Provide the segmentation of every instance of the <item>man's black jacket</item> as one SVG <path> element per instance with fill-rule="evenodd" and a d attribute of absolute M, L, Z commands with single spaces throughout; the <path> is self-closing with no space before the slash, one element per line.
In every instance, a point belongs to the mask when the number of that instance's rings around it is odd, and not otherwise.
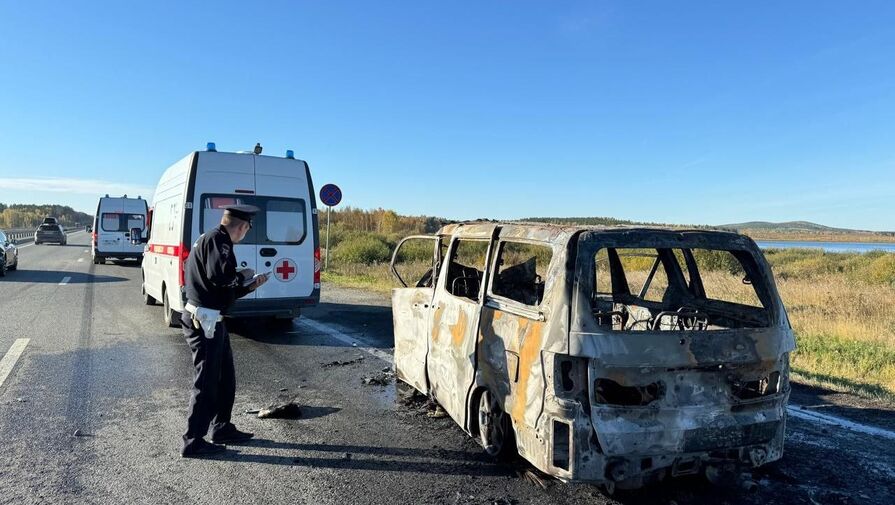
<path fill-rule="evenodd" d="M 238 298 L 246 295 L 250 290 L 242 285 L 244 277 L 235 270 L 237 265 L 233 250 L 233 243 L 226 229 L 222 225 L 217 228 L 210 230 L 199 238 L 193 246 L 185 266 L 185 289 L 187 300 L 197 306 L 226 312 Z"/>

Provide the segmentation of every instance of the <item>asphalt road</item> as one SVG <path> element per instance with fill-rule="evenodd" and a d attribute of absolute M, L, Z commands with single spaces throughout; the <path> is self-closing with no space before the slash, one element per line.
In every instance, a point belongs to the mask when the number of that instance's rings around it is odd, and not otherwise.
<path fill-rule="evenodd" d="M 184 460 L 178 454 L 192 375 L 189 351 L 179 330 L 164 327 L 160 308 L 142 305 L 138 263 L 92 265 L 85 233 L 72 234 L 68 246 L 22 246 L 19 270 L 0 280 L 0 355 L 8 365 L 7 375 L 0 371 L 0 503 L 443 503 L 447 504 L 536 503 L 705 503 L 758 504 L 895 503 L 895 441 L 884 435 L 895 428 L 890 406 L 799 386 L 792 398 L 807 411 L 831 414 L 860 423 L 848 428 L 803 416 L 790 416 L 784 460 L 754 473 L 757 488 L 750 493 L 737 486 L 717 487 L 697 477 L 673 480 L 644 490 L 607 497 L 593 486 L 565 484 L 548 480 L 543 488 L 520 476 L 529 467 L 522 461 L 496 465 L 449 419 L 428 418 L 424 404 L 396 402 L 395 386 L 369 386 L 361 381 L 389 366 L 392 343 L 390 307 L 383 296 L 324 286 L 323 301 L 289 328 L 267 328 L 252 323 L 230 327 L 239 378 L 234 420 L 241 428 L 256 432 L 256 442 L 232 447 L 226 455 L 216 460 Z M 303 406 L 303 417 L 295 420 L 263 420 L 243 412 L 294 396 Z M 890 431 L 860 432 L 861 426 Z"/>

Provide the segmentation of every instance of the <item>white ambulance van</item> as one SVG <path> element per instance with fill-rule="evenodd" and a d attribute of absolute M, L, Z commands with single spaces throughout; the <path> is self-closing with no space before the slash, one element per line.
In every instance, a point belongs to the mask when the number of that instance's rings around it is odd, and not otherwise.
<path fill-rule="evenodd" d="M 94 264 L 104 264 L 107 259 L 142 259 L 147 228 L 148 202 L 140 197 L 134 198 L 129 198 L 125 195 L 121 197 L 111 197 L 107 194 L 99 199 L 93 225 L 91 250 Z"/>
<path fill-rule="evenodd" d="M 317 210 L 310 170 L 306 162 L 294 158 L 291 150 L 283 158 L 242 152 L 235 153 L 217 152 L 213 143 L 209 143 L 206 151 L 193 152 L 167 169 L 159 181 L 150 210 L 150 231 L 142 265 L 144 302 L 150 306 L 160 302 L 164 307 L 164 320 L 171 326 L 177 326 L 185 304 L 184 285 L 184 266 L 193 245 L 202 234 L 218 226 L 225 206 L 236 204 L 254 205 L 260 209 L 246 238 L 234 247 L 238 268 L 251 268 L 257 273 L 272 272 L 269 281 L 259 289 L 238 300 L 228 315 L 234 317 L 266 317 L 288 320 L 299 316 L 302 307 L 313 306 L 319 302 L 320 286 L 320 254 Z"/>

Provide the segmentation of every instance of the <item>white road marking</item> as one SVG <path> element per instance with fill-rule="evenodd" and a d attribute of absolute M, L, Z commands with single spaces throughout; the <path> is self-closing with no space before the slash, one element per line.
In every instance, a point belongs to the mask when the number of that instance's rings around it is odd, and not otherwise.
<path fill-rule="evenodd" d="M 67 285 L 71 278 L 70 276 L 65 276 L 61 281 L 59 284 L 60 286 L 65 285 Z"/>
<path fill-rule="evenodd" d="M 873 435 L 893 440 L 895 440 L 895 432 L 876 427 L 866 425 L 847 420 L 839 417 L 803 409 L 799 406 L 795 405 L 787 405 L 788 415 L 812 422 L 831 425 L 839 426 L 846 429 L 861 433 Z"/>
<path fill-rule="evenodd" d="M 5 381 L 11 372 L 13 368 L 22 354 L 30 339 L 26 338 L 16 339 L 10 348 L 0 361 L 0 387 L 2 387 Z"/>
<path fill-rule="evenodd" d="M 356 346 L 357 349 L 388 363 L 394 365 L 393 355 L 375 347 L 366 342 L 361 339 L 354 337 L 323 323 L 306 318 L 300 318 L 295 325 L 299 326 L 303 326 L 311 330 L 322 333 L 332 338 L 350 346 Z"/>
<path fill-rule="evenodd" d="M 83 262 L 84 260 L 84 258 L 82 257 L 80 258 L 78 258 L 77 262 Z"/>

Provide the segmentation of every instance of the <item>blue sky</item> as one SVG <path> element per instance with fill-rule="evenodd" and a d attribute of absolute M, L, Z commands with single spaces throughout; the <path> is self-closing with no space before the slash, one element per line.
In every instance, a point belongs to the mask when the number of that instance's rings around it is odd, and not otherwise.
<path fill-rule="evenodd" d="M 186 4 L 182 2 L 0 2 L 0 202 L 63 203 L 91 213 L 99 193 L 150 193 L 165 167 L 211 140 L 222 150 L 248 150 L 259 140 L 272 155 L 290 149 L 310 163 L 317 186 L 331 181 L 342 186 L 346 205 L 456 218 L 516 218 L 532 216 L 605 216 L 662 222 L 718 224 L 751 220 L 809 220 L 829 225 L 895 231 L 895 4 L 888 2 L 449 2 L 279 2 Z"/>

